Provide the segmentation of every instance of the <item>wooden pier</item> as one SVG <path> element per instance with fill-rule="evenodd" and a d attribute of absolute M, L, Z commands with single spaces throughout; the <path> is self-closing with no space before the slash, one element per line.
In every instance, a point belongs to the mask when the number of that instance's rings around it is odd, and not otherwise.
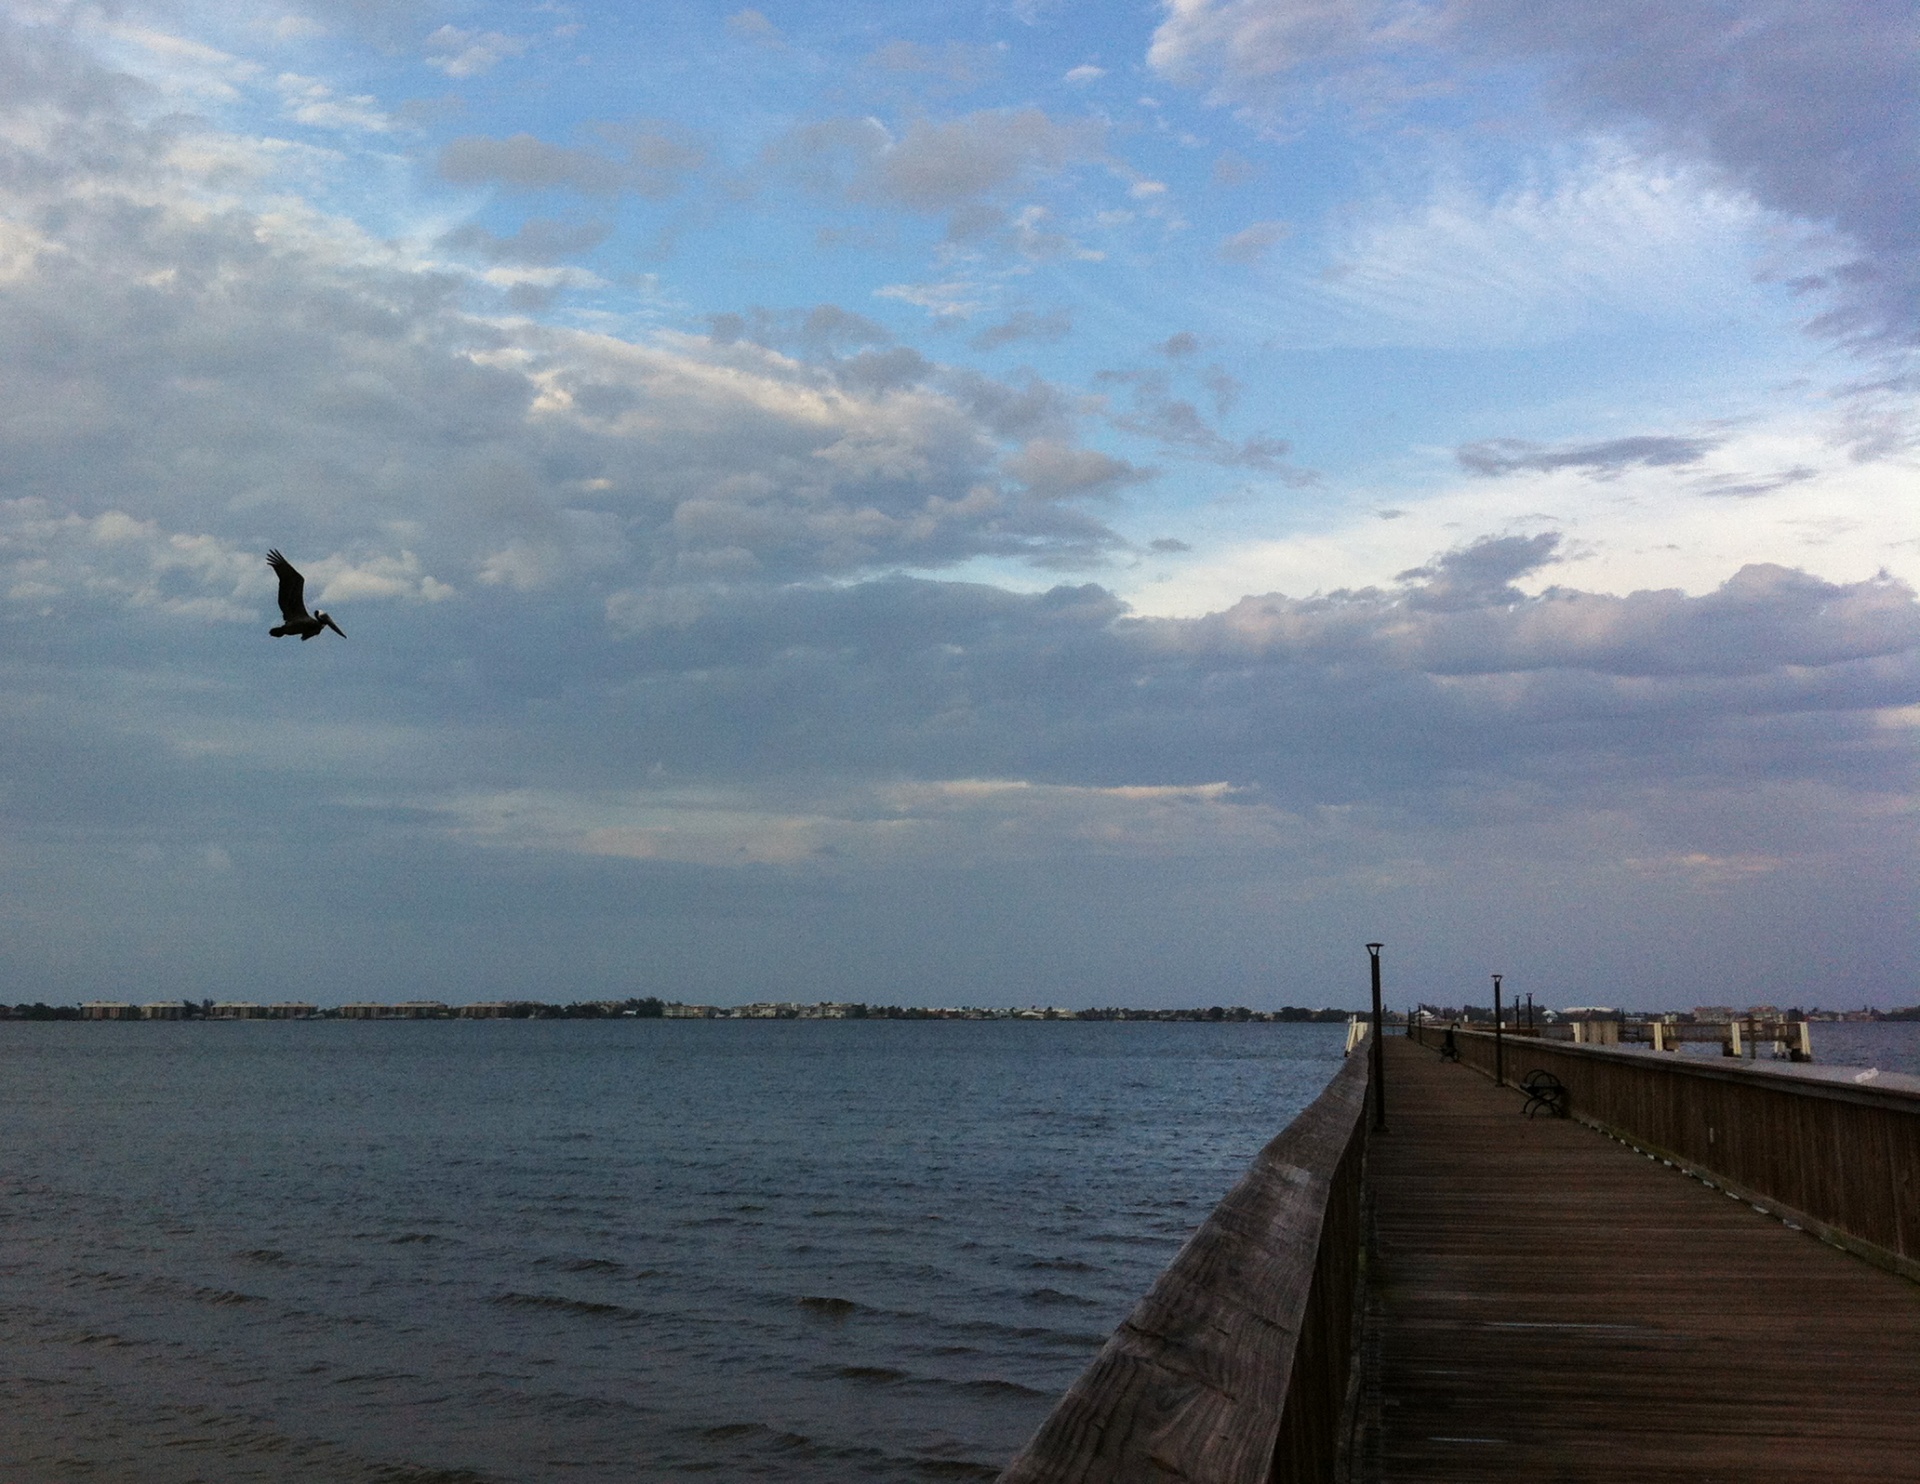
<path fill-rule="evenodd" d="M 1737 1481 L 1880 1481 L 1920 1477 L 1920 1286 L 1823 1243 L 1749 1204 L 1573 1120 L 1519 1117 L 1523 1095 L 1401 1038 L 1388 1037 L 1391 1121 L 1369 1150 L 1377 1232 L 1359 1478 L 1386 1481 Z"/>
<path fill-rule="evenodd" d="M 1383 1042 L 1388 1127 L 1366 1136 L 1364 1057 L 1356 1054 L 1313 1110 L 1271 1146 L 1002 1477 L 1020 1484 L 1377 1484 L 1517 1480 L 1533 1484 L 1848 1484 L 1920 1478 L 1920 1286 L 1913 1277 L 1920 1176 L 1920 1101 L 1640 1053 L 1507 1043 L 1506 1076 L 1518 1081 L 1538 1058 L 1564 1071 L 1576 1118 L 1523 1117 L 1524 1092 L 1493 1082 L 1491 1038 L 1462 1036 L 1461 1063 L 1405 1036 Z M 1351 1287 L 1338 1247 L 1358 1237 L 1344 1171 L 1363 1148 L 1372 1227 L 1354 1373 L 1336 1329 Z M 1735 1176 L 1694 1161 L 1697 1148 Z"/>

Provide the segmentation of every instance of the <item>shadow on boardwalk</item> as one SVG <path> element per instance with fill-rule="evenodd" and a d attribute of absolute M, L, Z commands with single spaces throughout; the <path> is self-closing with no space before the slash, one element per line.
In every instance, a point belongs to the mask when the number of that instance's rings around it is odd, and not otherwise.
<path fill-rule="evenodd" d="M 1374 1481 L 1686 1481 L 1690 1484 L 1920 1479 L 1920 1286 L 1831 1248 L 1728 1196 L 1574 1122 L 1520 1117 L 1522 1095 L 1401 1038 L 1388 1038 L 1389 1133 L 1375 1139 L 1369 1159 L 1378 1245 L 1369 1304 L 1368 1419 L 1358 1473 Z M 1526 1072 L 1522 1050 L 1508 1071 Z"/>

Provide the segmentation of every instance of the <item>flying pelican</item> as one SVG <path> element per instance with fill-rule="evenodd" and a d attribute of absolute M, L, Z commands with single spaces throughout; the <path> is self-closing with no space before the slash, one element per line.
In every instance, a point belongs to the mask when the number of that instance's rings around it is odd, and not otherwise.
<path fill-rule="evenodd" d="M 284 557 L 278 550 L 270 550 L 265 558 L 279 578 L 278 602 L 285 622 L 269 631 L 275 637 L 298 635 L 303 642 L 316 636 L 328 627 L 344 638 L 344 633 L 326 612 L 317 610 L 310 616 L 304 604 L 305 578 Z"/>

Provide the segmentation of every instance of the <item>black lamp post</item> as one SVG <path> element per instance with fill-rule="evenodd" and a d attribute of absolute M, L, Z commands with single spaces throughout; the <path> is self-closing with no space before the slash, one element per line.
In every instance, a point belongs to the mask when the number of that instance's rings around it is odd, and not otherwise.
<path fill-rule="evenodd" d="M 1376 1132 L 1384 1132 L 1386 1128 L 1386 1109 L 1384 1085 L 1384 1059 L 1380 953 L 1383 943 L 1372 942 L 1365 945 L 1370 955 L 1372 1002 L 1372 1026 L 1371 1073 L 1374 1085 L 1375 1109 L 1374 1128 Z"/>
<path fill-rule="evenodd" d="M 1503 1034 L 1502 1027 L 1502 973 L 1492 973 L 1494 1008 L 1495 1062 L 1495 1074 L 1496 1086 L 1504 1086 Z"/>

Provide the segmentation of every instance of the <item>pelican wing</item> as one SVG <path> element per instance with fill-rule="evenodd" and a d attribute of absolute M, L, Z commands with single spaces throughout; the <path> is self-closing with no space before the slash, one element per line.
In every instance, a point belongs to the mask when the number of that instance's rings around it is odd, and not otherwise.
<path fill-rule="evenodd" d="M 304 577 L 276 550 L 270 550 L 266 559 L 279 579 L 278 603 L 285 622 L 289 624 L 310 621 L 304 602 Z"/>

